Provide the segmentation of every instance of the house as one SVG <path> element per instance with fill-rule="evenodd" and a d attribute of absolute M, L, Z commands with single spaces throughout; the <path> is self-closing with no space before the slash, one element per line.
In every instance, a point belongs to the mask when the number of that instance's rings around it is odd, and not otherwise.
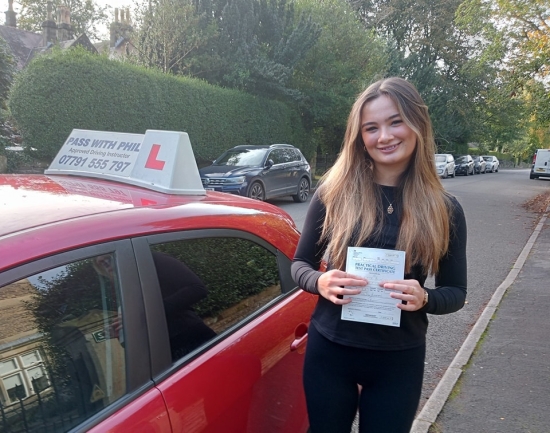
<path fill-rule="evenodd" d="M 17 28 L 17 18 L 13 6 L 13 0 L 9 0 L 9 6 L 6 12 L 6 25 L 0 25 L 0 36 L 5 39 L 15 59 L 18 71 L 22 69 L 37 55 L 47 51 L 57 44 L 63 49 L 77 46 L 81 46 L 93 53 L 97 54 L 98 50 L 85 33 L 75 36 L 71 21 L 71 13 L 69 7 L 61 5 L 57 7 L 56 21 L 53 17 L 53 7 L 51 2 L 48 3 L 46 20 L 42 24 L 42 33 L 35 33 Z M 123 49 L 128 41 L 128 36 L 132 30 L 129 20 L 129 12 L 125 11 L 127 17 L 118 22 L 118 9 L 116 9 L 116 18 L 115 23 L 111 24 L 111 52 Z M 123 48 L 117 48 L 116 43 Z"/>

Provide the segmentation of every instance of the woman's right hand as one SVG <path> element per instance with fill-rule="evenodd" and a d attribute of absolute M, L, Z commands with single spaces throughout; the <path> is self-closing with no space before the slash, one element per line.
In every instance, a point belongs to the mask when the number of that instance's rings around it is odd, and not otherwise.
<path fill-rule="evenodd" d="M 368 281 L 363 278 L 338 270 L 330 270 L 330 271 L 323 273 L 317 281 L 317 288 L 319 292 L 323 297 L 337 305 L 343 305 L 353 301 L 351 299 L 341 299 L 342 295 L 356 295 L 360 293 L 362 288 L 368 284 Z M 358 288 L 345 288 L 342 286 L 355 286 Z"/>

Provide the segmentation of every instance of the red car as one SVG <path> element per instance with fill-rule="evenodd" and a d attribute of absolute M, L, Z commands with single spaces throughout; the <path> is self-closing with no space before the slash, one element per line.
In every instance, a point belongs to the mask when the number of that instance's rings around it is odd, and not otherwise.
<path fill-rule="evenodd" d="M 316 299 L 295 286 L 290 275 L 290 265 L 299 236 L 291 217 L 273 205 L 237 196 L 203 190 L 186 134 L 148 131 L 144 136 L 74 130 L 45 175 L 0 175 L 0 432 L 55 432 L 74 431 L 107 432 L 306 432 L 308 427 L 301 373 L 309 319 Z"/>

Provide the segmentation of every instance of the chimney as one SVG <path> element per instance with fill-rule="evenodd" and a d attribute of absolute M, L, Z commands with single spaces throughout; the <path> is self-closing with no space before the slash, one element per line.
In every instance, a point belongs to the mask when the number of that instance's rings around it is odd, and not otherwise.
<path fill-rule="evenodd" d="M 47 6 L 47 19 L 42 23 L 43 33 L 42 31 L 43 39 L 43 46 L 46 47 L 50 43 L 55 44 L 57 37 L 57 26 L 52 16 L 52 11 L 53 7 L 51 1 L 48 1 Z"/>
<path fill-rule="evenodd" d="M 117 42 L 121 37 L 128 38 L 131 36 L 133 30 L 131 24 L 129 7 L 125 9 L 121 8 L 122 9 L 115 8 L 115 21 L 110 24 L 110 47 L 115 47 Z M 120 19 L 118 18 L 120 13 Z"/>
<path fill-rule="evenodd" d="M 64 5 L 57 6 L 57 38 L 59 42 L 69 40 L 73 38 L 72 29 L 70 22 L 70 8 Z"/>
<path fill-rule="evenodd" d="M 6 18 L 5 25 L 7 26 L 16 28 L 16 14 L 13 9 L 13 0 L 9 0 L 9 4 L 8 11 L 5 12 Z"/>
<path fill-rule="evenodd" d="M 119 9 L 115 7 L 115 21 L 110 24 L 110 47 L 114 47 L 119 37 L 120 37 L 122 24 L 119 21 Z"/>

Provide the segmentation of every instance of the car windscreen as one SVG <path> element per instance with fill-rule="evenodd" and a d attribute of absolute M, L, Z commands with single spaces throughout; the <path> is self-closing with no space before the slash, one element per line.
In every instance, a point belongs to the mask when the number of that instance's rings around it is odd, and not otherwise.
<path fill-rule="evenodd" d="M 456 161 L 456 162 L 461 163 L 467 163 L 469 162 L 467 157 L 465 156 L 461 156 L 463 157 L 459 157 Z"/>
<path fill-rule="evenodd" d="M 444 155 L 436 155 L 435 157 L 435 161 L 438 162 L 446 162 L 446 156 Z"/>
<path fill-rule="evenodd" d="M 217 159 L 214 163 L 216 165 L 245 166 L 258 166 L 262 164 L 266 153 L 267 149 L 263 148 L 259 148 L 256 149 L 229 150 Z"/>
<path fill-rule="evenodd" d="M 482 158 L 486 161 L 492 161 L 492 157 L 484 157 Z"/>

